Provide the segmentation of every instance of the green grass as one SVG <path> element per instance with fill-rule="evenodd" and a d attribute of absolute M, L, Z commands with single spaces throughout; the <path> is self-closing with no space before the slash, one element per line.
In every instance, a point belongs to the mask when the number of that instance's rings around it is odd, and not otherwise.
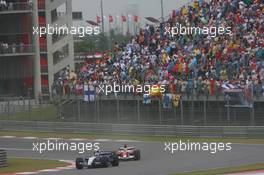
<path fill-rule="evenodd" d="M 53 105 L 47 105 L 49 106 L 44 106 L 37 108 L 32 109 L 29 111 L 23 112 L 19 112 L 14 114 L 6 115 L 8 114 L 2 115 L 0 115 L 0 120 L 4 120 L 19 121 L 57 121 L 57 114 L 56 107 Z"/>
<path fill-rule="evenodd" d="M 15 158 L 11 158 L 9 159 L 8 160 L 8 166 L 6 167 L 0 168 L 0 174 L 13 173 L 24 172 L 28 172 L 40 170 L 53 168 L 66 166 L 69 164 L 67 163 L 66 163 L 54 160 L 43 160 L 33 159 Z"/>
<path fill-rule="evenodd" d="M 214 175 L 219 174 L 236 173 L 248 171 L 263 170 L 264 170 L 264 165 L 263 163 L 259 163 L 259 164 L 248 165 L 236 167 L 226 168 L 214 169 L 202 171 L 192 172 L 181 173 L 171 174 L 172 175 Z"/>
<path fill-rule="evenodd" d="M 95 139 L 117 139 L 146 141 L 153 142 L 176 142 L 180 140 L 185 141 L 189 140 L 195 142 L 224 142 L 250 144 L 264 144 L 264 139 L 254 139 L 232 138 L 199 138 L 187 137 L 165 136 L 137 136 L 133 135 L 113 134 L 104 134 L 82 133 L 75 133 L 45 132 L 24 132 L 4 131 L 0 131 L 0 136 L 8 136 L 29 137 L 34 137 L 47 138 L 47 137 L 68 139 L 73 138 Z"/>

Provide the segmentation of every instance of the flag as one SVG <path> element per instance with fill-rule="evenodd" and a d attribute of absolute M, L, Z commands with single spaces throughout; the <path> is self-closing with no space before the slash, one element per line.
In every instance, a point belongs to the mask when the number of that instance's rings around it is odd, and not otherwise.
<path fill-rule="evenodd" d="M 162 90 L 160 86 L 161 85 L 153 85 L 152 87 L 151 85 L 150 92 L 150 96 L 154 98 L 155 97 L 162 97 L 162 93 L 163 95 Z"/>
<path fill-rule="evenodd" d="M 134 18 L 134 22 L 137 23 L 138 23 L 139 19 L 139 16 L 136 16 L 135 14 Z"/>
<path fill-rule="evenodd" d="M 99 17 L 97 14 L 96 19 L 96 23 L 99 24 L 101 23 L 100 15 Z"/>
<path fill-rule="evenodd" d="M 113 21 L 113 16 L 111 15 L 109 15 L 109 23 L 113 23 L 114 19 Z"/>
<path fill-rule="evenodd" d="M 126 16 L 122 15 L 121 18 L 122 22 L 126 22 L 127 18 L 126 20 Z"/>
<path fill-rule="evenodd" d="M 181 97 L 179 94 L 173 94 L 172 97 L 172 102 L 174 107 L 179 107 L 179 104 Z"/>
<path fill-rule="evenodd" d="M 237 107 L 243 107 L 252 108 L 254 103 L 253 100 L 253 85 L 251 84 L 246 85 L 245 87 L 241 87 L 237 85 L 228 84 L 224 84 L 223 86 L 222 84 L 223 91 L 225 94 L 225 98 L 227 103 L 226 106 Z"/>
<path fill-rule="evenodd" d="M 77 85 L 76 83 L 76 93 L 78 96 L 82 96 L 83 94 L 83 85 L 78 83 Z"/>
<path fill-rule="evenodd" d="M 237 86 L 232 84 L 231 84 L 226 83 L 222 84 L 221 88 L 222 87 L 224 91 L 232 90 L 237 89 L 241 89 Z"/>
<path fill-rule="evenodd" d="M 95 101 L 95 90 L 94 86 L 84 85 L 84 101 L 88 102 L 92 102 Z"/>
<path fill-rule="evenodd" d="M 151 104 L 151 99 L 149 94 L 144 94 L 143 97 L 143 104 Z"/>

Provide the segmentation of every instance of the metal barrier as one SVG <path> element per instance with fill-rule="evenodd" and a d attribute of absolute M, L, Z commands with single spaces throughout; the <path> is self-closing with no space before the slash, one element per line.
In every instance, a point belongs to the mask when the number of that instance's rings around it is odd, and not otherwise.
<path fill-rule="evenodd" d="M 159 99 L 153 99 L 150 104 L 144 104 L 141 96 L 123 96 L 114 97 L 116 96 L 98 97 L 94 102 L 84 102 L 82 98 L 77 98 L 71 97 L 58 100 L 57 106 L 58 112 L 58 118 L 60 121 L 71 122 L 103 123 L 120 124 L 135 124 L 158 125 L 181 125 L 204 126 L 264 126 L 264 110 L 263 112 L 264 103 L 263 99 L 254 101 L 254 108 L 234 108 L 226 107 L 224 98 L 219 98 L 213 97 L 207 98 L 203 97 L 197 98 L 191 98 L 183 97 L 178 107 L 173 107 L 167 108 L 163 106 L 163 101 Z"/>
<path fill-rule="evenodd" d="M 17 131 L 30 131 L 53 132 L 76 133 L 102 133 L 125 134 L 137 135 L 170 136 L 176 136 L 199 137 L 220 137 L 243 138 L 264 138 L 264 127 L 260 127 L 254 126 L 255 127 L 247 126 L 189 126 L 167 125 L 148 125 L 126 124 L 116 124 L 94 123 L 87 123 L 49 122 L 28 122 L 6 121 L 0 121 L 0 130 Z"/>
<path fill-rule="evenodd" d="M 0 168 L 8 166 L 7 165 L 7 154 L 5 150 L 1 150 L 0 148 Z"/>
<path fill-rule="evenodd" d="M 13 114 L 15 114 L 21 112 L 31 112 L 32 109 L 39 107 L 39 106 L 36 100 L 28 98 L 1 98 L 0 96 L 0 115 L 4 115 L 9 116 Z"/>
<path fill-rule="evenodd" d="M 0 116 L 1 120 L 32 121 L 70 122 L 91 123 L 125 124 L 165 125 L 218 126 L 264 126 L 264 98 L 255 99 L 254 104 L 254 108 L 227 108 L 223 97 L 211 97 L 207 98 L 203 97 L 198 98 L 194 97 L 190 98 L 184 95 L 178 107 L 164 108 L 162 100 L 154 99 L 152 100 L 151 104 L 143 104 L 142 96 L 121 95 L 117 97 L 111 95 L 104 97 L 104 96 L 96 98 L 95 102 L 84 102 L 82 97 L 71 96 L 54 99 L 54 106 L 46 104 L 50 102 L 43 97 L 40 103 L 32 99 L 24 98 L 0 98 Z M 52 113 L 46 112 L 51 108 Z M 45 107 L 51 107 L 48 109 Z"/>

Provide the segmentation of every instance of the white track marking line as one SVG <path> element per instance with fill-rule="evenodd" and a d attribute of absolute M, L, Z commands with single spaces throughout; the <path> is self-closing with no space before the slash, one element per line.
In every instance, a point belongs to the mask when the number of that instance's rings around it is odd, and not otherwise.
<path fill-rule="evenodd" d="M 37 137 L 21 137 L 21 139 L 31 140 L 38 139 Z"/>
<path fill-rule="evenodd" d="M 28 149 L 16 148 L 1 148 L 8 151 L 32 151 L 32 149 Z"/>
<path fill-rule="evenodd" d="M 14 173 L 17 175 L 27 175 L 38 174 L 38 172 L 23 172 L 19 173 Z"/>
<path fill-rule="evenodd" d="M 62 140 L 62 138 L 42 138 L 45 140 Z"/>
<path fill-rule="evenodd" d="M 264 170 L 258 170 L 256 171 L 250 171 L 238 173 L 224 174 L 227 175 L 264 175 Z"/>
<path fill-rule="evenodd" d="M 57 172 L 61 170 L 58 169 L 46 169 L 42 170 L 37 171 L 39 172 Z"/>
<path fill-rule="evenodd" d="M 9 139 L 18 138 L 15 136 L 0 136 L 0 138 L 4 138 Z"/>
<path fill-rule="evenodd" d="M 110 142 L 114 140 L 109 139 L 96 139 L 93 141 L 102 142 Z"/>
<path fill-rule="evenodd" d="M 68 139 L 69 141 L 86 141 L 86 139 L 80 138 L 75 138 L 71 139 Z M 66 139 L 66 140 L 67 140 L 67 139 Z"/>
<path fill-rule="evenodd" d="M 143 141 L 131 140 L 113 140 L 116 142 L 125 142 L 138 143 Z"/>

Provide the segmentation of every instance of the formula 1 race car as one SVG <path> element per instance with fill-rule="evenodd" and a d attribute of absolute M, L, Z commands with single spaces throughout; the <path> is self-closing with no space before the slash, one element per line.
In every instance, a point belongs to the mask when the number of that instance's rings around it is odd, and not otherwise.
<path fill-rule="evenodd" d="M 101 168 L 108 167 L 112 165 L 113 166 L 119 166 L 119 160 L 117 155 L 115 152 L 107 151 L 97 151 L 94 155 L 86 158 L 77 158 L 76 161 L 76 167 L 77 169 L 90 168 Z"/>
<path fill-rule="evenodd" d="M 127 145 L 124 145 L 124 147 L 120 147 L 118 151 L 117 152 L 117 153 L 119 160 L 140 160 L 140 150 L 138 150 L 133 147 L 127 147 Z"/>

